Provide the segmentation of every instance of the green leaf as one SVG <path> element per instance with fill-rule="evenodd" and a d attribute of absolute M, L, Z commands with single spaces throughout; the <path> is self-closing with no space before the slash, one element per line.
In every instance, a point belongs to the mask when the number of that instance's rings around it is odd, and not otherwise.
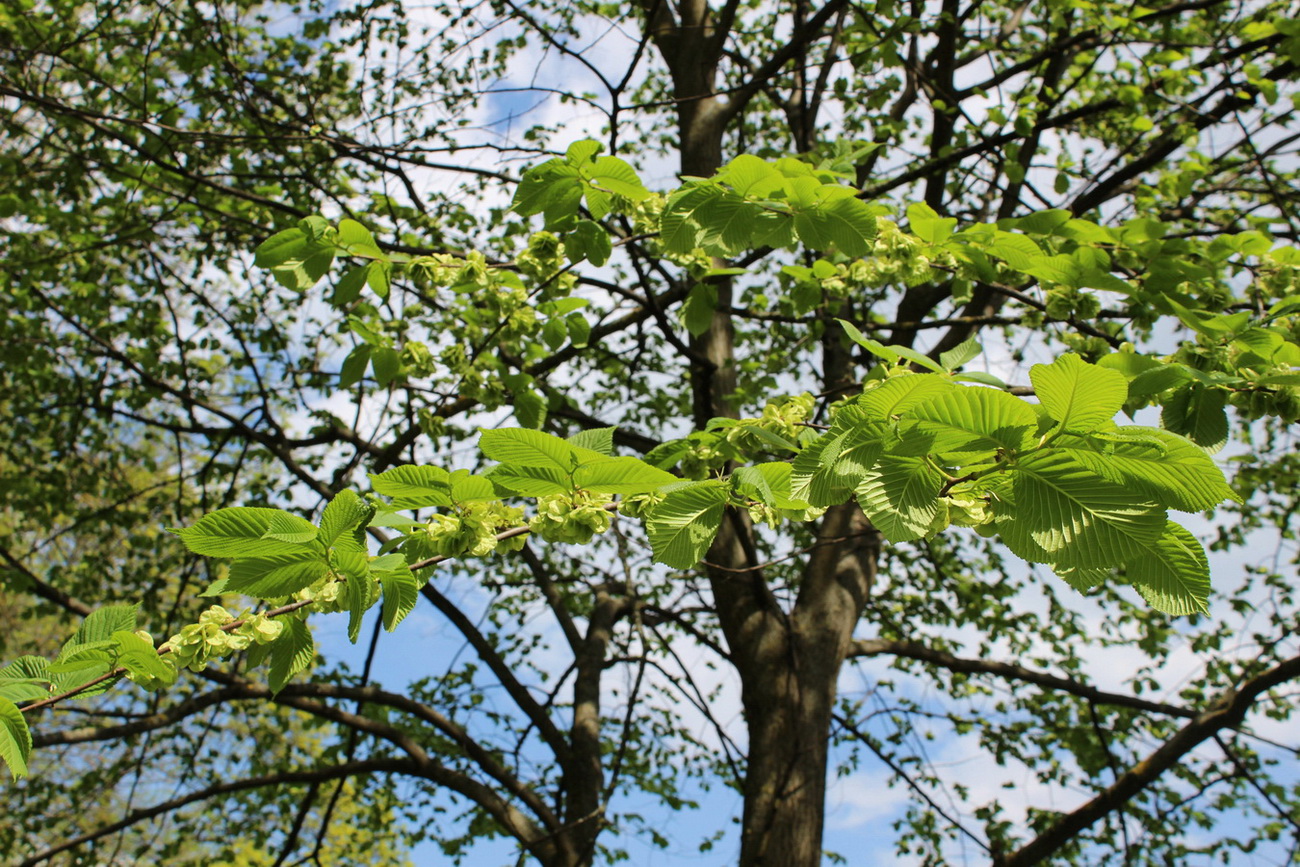
<path fill-rule="evenodd" d="M 1114 570 L 1110 568 L 1100 567 L 1085 568 L 1073 566 L 1071 567 L 1054 567 L 1054 572 L 1076 590 L 1084 592 L 1100 584 L 1112 575 Z"/>
<path fill-rule="evenodd" d="M 488 471 L 486 477 L 495 485 L 505 491 L 525 496 L 542 496 L 572 492 L 575 488 L 572 476 L 566 472 L 550 468 L 518 466 L 511 464 L 501 464 Z"/>
<path fill-rule="evenodd" d="M 537 430 L 511 429 L 481 430 L 480 449 L 486 457 L 508 465 L 552 469 L 569 474 L 583 461 L 604 459 L 603 455 L 576 447 L 558 437 Z"/>
<path fill-rule="evenodd" d="M 367 282 L 367 276 L 371 265 L 367 264 L 355 267 L 344 273 L 337 281 L 334 291 L 329 300 L 330 305 L 337 307 L 344 307 L 356 301 Z"/>
<path fill-rule="evenodd" d="M 338 225 L 335 239 L 337 244 L 349 255 L 375 259 L 385 258 L 370 231 L 363 225 L 355 220 L 343 219 Z"/>
<path fill-rule="evenodd" d="M 939 354 L 939 364 L 947 371 L 954 371 L 980 355 L 983 351 L 983 346 L 973 337 L 948 350 Z"/>
<path fill-rule="evenodd" d="M 727 486 L 722 482 L 710 480 L 691 484 L 670 492 L 653 509 L 646 521 L 646 525 L 655 561 L 676 569 L 686 569 L 695 566 L 704 556 L 720 528 L 727 501 Z"/>
<path fill-rule="evenodd" d="M 399 375 L 401 370 L 400 354 L 396 349 L 386 346 L 373 346 L 371 353 L 372 367 L 377 384 L 383 387 L 389 386 Z"/>
<path fill-rule="evenodd" d="M 263 535 L 263 539 L 285 542 L 297 545 L 304 545 L 315 540 L 319 532 L 316 526 L 299 516 L 281 511 L 271 517 L 267 530 Z"/>
<path fill-rule="evenodd" d="M 390 632 L 415 608 L 419 598 L 419 592 L 422 582 L 407 569 L 381 572 L 378 577 L 382 588 L 382 604 L 381 613 L 384 629 Z"/>
<path fill-rule="evenodd" d="M 833 248 L 851 257 L 865 257 L 871 249 L 868 242 L 875 237 L 876 229 L 875 217 L 867 204 L 855 198 L 836 198 L 811 210 L 801 210 L 794 215 L 794 229 L 801 242 L 812 249 L 823 251 Z"/>
<path fill-rule="evenodd" d="M 85 619 L 68 645 L 94 644 L 112 640 L 114 633 L 121 630 L 130 631 L 136 629 L 138 605 L 132 604 L 119 604 L 102 607 L 91 612 Z"/>
<path fill-rule="evenodd" d="M 392 498 L 392 506 L 397 509 L 423 508 L 428 506 L 447 507 L 452 505 L 450 493 L 450 476 L 446 470 L 433 466 L 406 465 L 390 469 L 381 474 L 370 474 L 373 489 L 380 494 Z"/>
<path fill-rule="evenodd" d="M 363 500 L 353 491 L 345 490 L 338 493 L 323 510 L 320 520 L 320 540 L 326 547 L 334 545 L 340 537 L 364 528 L 375 513 L 374 507 Z"/>
<path fill-rule="evenodd" d="M 265 538 L 272 521 L 285 513 L 277 509 L 253 507 L 233 507 L 218 510 L 202 517 L 190 527 L 172 530 L 192 553 L 214 557 L 256 557 L 301 552 L 305 545 Z"/>
<path fill-rule="evenodd" d="M 274 268 L 302 258 L 313 245 L 303 230 L 295 227 L 278 232 L 259 244 L 254 252 L 254 265 L 263 268 Z"/>
<path fill-rule="evenodd" d="M 693 336 L 697 337 L 707 332 L 713 320 L 717 305 L 717 286 L 711 283 L 696 283 L 691 289 L 682 308 L 682 321 L 688 332 Z"/>
<path fill-rule="evenodd" d="M 593 168 L 584 172 L 590 180 L 607 190 L 635 202 L 642 201 L 650 195 L 631 166 L 623 160 L 613 156 L 601 156 L 595 160 Z"/>
<path fill-rule="evenodd" d="M 1166 520 L 1163 509 L 1140 493 L 1130 492 L 1089 470 L 1064 450 L 1050 449 L 1022 456 L 1009 473 L 1011 502 L 995 502 L 996 525 L 1002 538 L 1013 551 L 1026 560 L 1082 567 L 1116 567 L 1140 555 L 1160 536 Z"/>
<path fill-rule="evenodd" d="M 370 363 L 371 351 L 370 345 L 362 343 L 354 347 L 345 359 L 341 367 L 339 377 L 339 389 L 347 389 L 361 381 Z"/>
<path fill-rule="evenodd" d="M 660 220 L 660 240 L 668 251 L 678 253 L 688 253 L 699 245 L 699 240 L 703 232 L 702 214 L 707 214 L 709 207 L 730 194 L 715 185 L 704 184 L 685 188 L 668 199 Z"/>
<path fill-rule="evenodd" d="M 473 502 L 487 502 L 500 500 L 492 480 L 485 476 L 472 474 L 468 471 L 463 469 L 453 470 L 450 476 L 450 488 L 452 502 L 458 505 Z"/>
<path fill-rule="evenodd" d="M 1128 396 L 1128 385 L 1122 373 L 1086 363 L 1078 356 L 1071 353 L 1062 356 L 1050 365 L 1036 364 L 1030 369 L 1030 378 L 1040 403 L 1059 425 L 1061 430 L 1086 433 L 1109 421 L 1118 413 Z"/>
<path fill-rule="evenodd" d="M 914 424 L 905 427 L 904 440 L 918 433 L 934 437 L 925 453 L 944 454 L 992 451 L 997 449 L 1020 450 L 1030 445 L 1037 426 L 1037 416 L 1028 404 L 1002 391 L 974 386 L 957 386 L 930 397 L 907 410 L 906 419 Z"/>
<path fill-rule="evenodd" d="M 855 402 L 856 407 L 868 417 L 883 421 L 895 419 L 910 409 L 954 388 L 953 384 L 943 377 L 931 374 L 913 374 L 909 373 L 890 377 L 881 384 L 864 392 Z"/>
<path fill-rule="evenodd" d="M 32 748 L 32 738 L 23 714 L 13 702 L 5 698 L 0 698 L 0 758 L 9 769 L 14 780 L 28 775 L 27 760 Z"/>
<path fill-rule="evenodd" d="M 226 590 L 265 599 L 288 596 L 309 586 L 327 573 L 329 567 L 322 550 L 284 554 L 264 558 L 237 559 L 232 563 L 226 581 Z"/>
<path fill-rule="evenodd" d="M 929 244 L 940 244 L 951 235 L 957 223 L 957 219 L 942 217 L 927 204 L 923 203 L 916 203 L 908 206 L 906 211 L 911 232 Z"/>
<path fill-rule="evenodd" d="M 1159 445 L 1154 446 L 1140 442 L 1116 442 L 1103 452 L 1071 450 L 1072 457 L 1088 468 L 1111 481 L 1144 493 L 1156 499 L 1167 507 L 1187 512 L 1197 512 L 1214 507 L 1225 500 L 1239 498 L 1228 485 L 1221 470 L 1205 452 L 1181 437 L 1153 428 L 1124 427 L 1120 431 L 1146 433 L 1158 441 Z"/>
<path fill-rule="evenodd" d="M 379 585 L 370 575 L 366 564 L 363 560 L 358 568 L 350 569 L 344 585 L 342 597 L 347 607 L 349 617 L 347 633 L 349 641 L 355 644 L 359 637 L 364 615 L 379 599 Z"/>
<path fill-rule="evenodd" d="M 831 430 L 808 446 L 794 459 L 790 495 L 814 506 L 830 506 L 844 502 L 880 456 L 890 433 L 887 424 L 870 420 L 860 411 L 852 414 L 847 406 L 838 412 Z"/>
<path fill-rule="evenodd" d="M 1166 523 L 1163 534 L 1140 555 L 1126 562 L 1126 576 L 1152 608 L 1171 615 L 1187 615 L 1208 612 L 1208 598 L 1211 587 L 1208 563 L 1204 550 L 1194 535 L 1180 525 L 1171 521 Z"/>
<path fill-rule="evenodd" d="M 584 464 L 575 471 L 573 480 L 577 488 L 599 493 L 631 495 L 654 491 L 665 485 L 679 482 L 680 478 L 648 464 L 636 457 L 612 457 L 602 461 L 597 461 Z"/>
<path fill-rule="evenodd" d="M 1226 396 L 1222 390 L 1208 388 L 1198 383 L 1193 383 L 1176 390 L 1162 406 L 1161 422 L 1166 429 L 1185 436 L 1208 452 L 1214 453 L 1226 445 L 1229 429 L 1225 408 Z"/>
<path fill-rule="evenodd" d="M 942 474 L 923 457 L 887 455 L 865 474 L 855 491 L 858 503 L 880 532 L 891 542 L 897 543 L 920 538 L 926 535 L 941 510 L 938 496 L 944 481 Z"/>
<path fill-rule="evenodd" d="M 984 248 L 987 253 L 1001 259 L 1014 269 L 1022 272 L 1033 265 L 1035 260 L 1040 259 L 1043 255 L 1042 251 L 1034 241 L 1026 236 L 998 230 L 995 234 L 994 241 Z"/>
<path fill-rule="evenodd" d="M 177 677 L 177 669 L 170 661 L 160 656 L 151 642 L 131 631 L 118 631 L 112 636 L 118 645 L 117 662 L 132 674 L 158 680 L 165 685 L 173 684 Z"/>
<path fill-rule="evenodd" d="M 308 667 L 313 661 L 315 654 L 314 642 L 310 630 L 304 621 L 294 618 L 288 618 L 284 629 L 279 637 L 269 645 L 270 653 L 269 687 L 273 694 L 280 692 L 292 677 Z"/>
<path fill-rule="evenodd" d="M 606 456 L 612 456 L 614 447 L 613 442 L 613 435 L 617 428 L 611 425 L 611 427 L 595 428 L 581 431 L 568 438 L 568 442 L 577 447 L 590 450 Z"/>

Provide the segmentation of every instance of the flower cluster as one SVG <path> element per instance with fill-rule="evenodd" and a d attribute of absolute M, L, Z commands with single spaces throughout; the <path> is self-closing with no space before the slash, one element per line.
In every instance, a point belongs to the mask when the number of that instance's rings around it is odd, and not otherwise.
<path fill-rule="evenodd" d="M 187 625 L 165 642 L 159 650 L 171 652 L 173 663 L 179 668 L 184 667 L 194 671 L 202 671 L 209 662 L 246 649 L 255 644 L 267 644 L 278 638 L 285 624 L 260 613 L 248 616 L 234 629 L 224 628 L 238 620 L 236 616 L 220 606 L 212 606 L 200 615 L 197 623 Z"/>
<path fill-rule="evenodd" d="M 548 542 L 561 542 L 586 545 L 596 533 L 604 533 L 609 529 L 612 519 L 610 510 L 606 506 L 613 500 L 609 495 L 578 491 L 571 494 L 558 494 L 539 497 L 537 514 L 528 522 L 532 532 Z"/>

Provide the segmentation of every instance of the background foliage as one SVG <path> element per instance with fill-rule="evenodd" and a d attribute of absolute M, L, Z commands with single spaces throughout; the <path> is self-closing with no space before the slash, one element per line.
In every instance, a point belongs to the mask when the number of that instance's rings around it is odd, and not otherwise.
<path fill-rule="evenodd" d="M 382 633 L 394 611 L 341 628 L 370 652 L 355 666 L 301 656 L 307 675 L 254 671 L 241 653 L 154 694 L 127 687 L 33 713 L 33 777 L 7 787 L 1 840 L 25 862 L 398 863 L 422 840 L 456 857 L 500 835 L 547 864 L 592 863 L 664 845 L 675 858 L 717 844 L 724 862 L 819 863 L 826 772 L 907 793 L 887 848 L 922 863 L 1294 863 L 1300 836 L 1291 716 L 1296 675 L 1295 530 L 1297 379 L 1297 27 L 1286 2 L 1187 2 L 1147 8 L 1112 2 L 746 3 L 325 5 L 48 3 L 0 8 L 0 204 L 6 309 L 0 323 L 0 409 L 14 434 L 0 442 L 6 658 L 55 652 L 94 606 L 130 602 L 158 642 L 199 621 L 201 588 L 236 574 L 162 532 L 234 504 L 320 517 L 324 503 L 408 464 L 485 469 L 478 428 L 540 428 L 561 437 L 617 426 L 608 447 L 694 479 L 722 534 L 697 567 L 699 537 L 678 557 L 654 538 L 692 524 L 619 520 L 586 547 L 571 546 L 610 521 L 600 503 L 558 501 L 451 525 L 437 520 L 423 557 L 465 553 L 511 523 L 552 515 L 546 540 L 436 565 L 404 632 Z M 723 511 L 711 475 L 763 456 L 775 464 L 841 416 L 829 407 L 896 360 L 1002 379 L 1018 399 L 1045 388 L 1029 368 L 1071 352 L 1124 379 L 1119 405 L 1212 451 L 1242 498 L 1186 525 L 1210 550 L 1209 614 L 1176 619 L 1141 602 L 1107 556 L 1071 564 L 1086 595 L 967 529 L 928 536 L 934 516 L 880 479 L 871 520 L 827 494 L 820 522 L 772 525 L 771 477 L 738 474 L 755 509 Z M 665 836 L 661 816 L 707 796 L 707 786 L 736 789 L 740 831 Z M 1034 561 L 1048 527 L 1009 545 Z M 1180 505 L 1202 510 L 1228 493 L 1214 486 Z M 970 444 L 948 442 L 946 466 L 963 466 Z M 509 810 L 556 828 L 533 835 Z"/>

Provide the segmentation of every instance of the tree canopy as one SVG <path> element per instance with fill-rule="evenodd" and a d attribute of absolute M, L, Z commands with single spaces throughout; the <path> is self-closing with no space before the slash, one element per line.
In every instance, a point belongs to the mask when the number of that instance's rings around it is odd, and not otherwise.
<path fill-rule="evenodd" d="M 858 856 L 920 864 L 1293 863 L 1300 848 L 1300 782 L 1292 718 L 1300 663 L 1296 528 L 1300 402 L 1299 27 L 1289 3 L 1206 0 L 1147 7 L 1104 0 L 556 3 L 168 4 L 35 1 L 0 9 L 0 219 L 6 311 L 0 322 L 2 596 L 0 758 L 11 772 L 0 839 L 17 863 L 381 864 L 435 848 L 452 859 L 574 867 L 666 853 L 704 863 L 805 867 Z M 856 852 L 823 835 L 836 780 L 895 790 Z M 735 815 L 694 809 L 728 791 Z"/>

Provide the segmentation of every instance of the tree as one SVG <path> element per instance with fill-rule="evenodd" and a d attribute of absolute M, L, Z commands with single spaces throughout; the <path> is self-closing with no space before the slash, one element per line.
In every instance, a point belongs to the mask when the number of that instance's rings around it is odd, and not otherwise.
<path fill-rule="evenodd" d="M 365 827 L 458 852 L 502 835 L 543 865 L 595 864 L 659 833 L 638 802 L 683 809 L 702 778 L 740 792 L 739 864 L 820 864 L 828 775 L 860 765 L 909 792 L 895 845 L 927 862 L 1029 863 L 1166 863 L 1254 850 L 1283 863 L 1299 844 L 1294 780 L 1274 763 L 1296 750 L 1261 727 L 1290 717 L 1287 689 L 1300 674 L 1293 586 L 1297 378 L 1295 90 L 1300 37 L 1285 4 L 795 3 L 764 7 L 651 0 L 629 8 L 592 4 L 493 5 L 306 9 L 297 34 L 254 5 L 120 10 L 51 2 L 3 20 L 6 195 L 5 417 L 29 435 L 4 444 L 6 497 L 15 525 L 5 573 L 15 590 L 82 617 L 98 602 L 145 598 L 144 617 L 119 604 L 89 615 L 52 667 L 26 656 L 4 670 L 0 756 L 21 772 L 29 719 L 38 745 L 147 737 L 128 775 L 46 766 L 77 797 L 112 786 L 143 786 L 153 804 L 24 849 L 29 864 L 115 836 L 122 853 L 156 852 L 148 821 L 221 822 L 233 841 L 250 815 L 273 815 L 251 835 L 283 864 L 320 858 L 303 824 L 329 829 L 346 786 Z M 134 498 L 141 477 L 95 471 L 101 454 L 110 469 L 139 464 L 191 491 L 168 509 L 186 547 L 131 539 L 132 582 L 103 574 L 118 554 L 54 571 L 35 540 L 66 522 L 89 537 L 91 513 L 149 535 L 159 526 L 108 504 Z M 943 775 L 918 740 L 935 729 L 1074 797 L 1064 809 L 1027 808 Z M 372 667 L 381 631 L 422 606 L 466 646 L 407 685 Z M 354 642 L 376 609 L 364 670 L 316 669 L 306 613 L 345 609 Z M 263 755 L 233 752 L 247 701 L 275 703 L 258 726 L 322 727 L 322 745 Z M 181 661 L 200 671 L 155 696 L 120 688 L 91 703 L 120 719 L 67 730 L 64 690 L 83 697 L 122 677 L 164 687 Z M 526 99 L 594 113 L 599 145 L 568 125 L 531 121 Z M 729 724 L 705 677 L 716 666 L 735 680 L 744 720 Z M 1232 438 L 1235 492 L 1209 457 Z M 1113 425 L 1116 412 L 1154 410 L 1162 426 Z M 40 815 L 39 787 L 17 787 L 16 812 Z M 184 791 L 165 796 L 149 765 L 182 775 Z M 229 607 L 204 612 L 188 569 Z M 1130 656 L 1119 678 L 1095 658 L 1122 646 Z M 1169 523 L 1167 512 L 1213 509 L 1206 522 Z"/>

